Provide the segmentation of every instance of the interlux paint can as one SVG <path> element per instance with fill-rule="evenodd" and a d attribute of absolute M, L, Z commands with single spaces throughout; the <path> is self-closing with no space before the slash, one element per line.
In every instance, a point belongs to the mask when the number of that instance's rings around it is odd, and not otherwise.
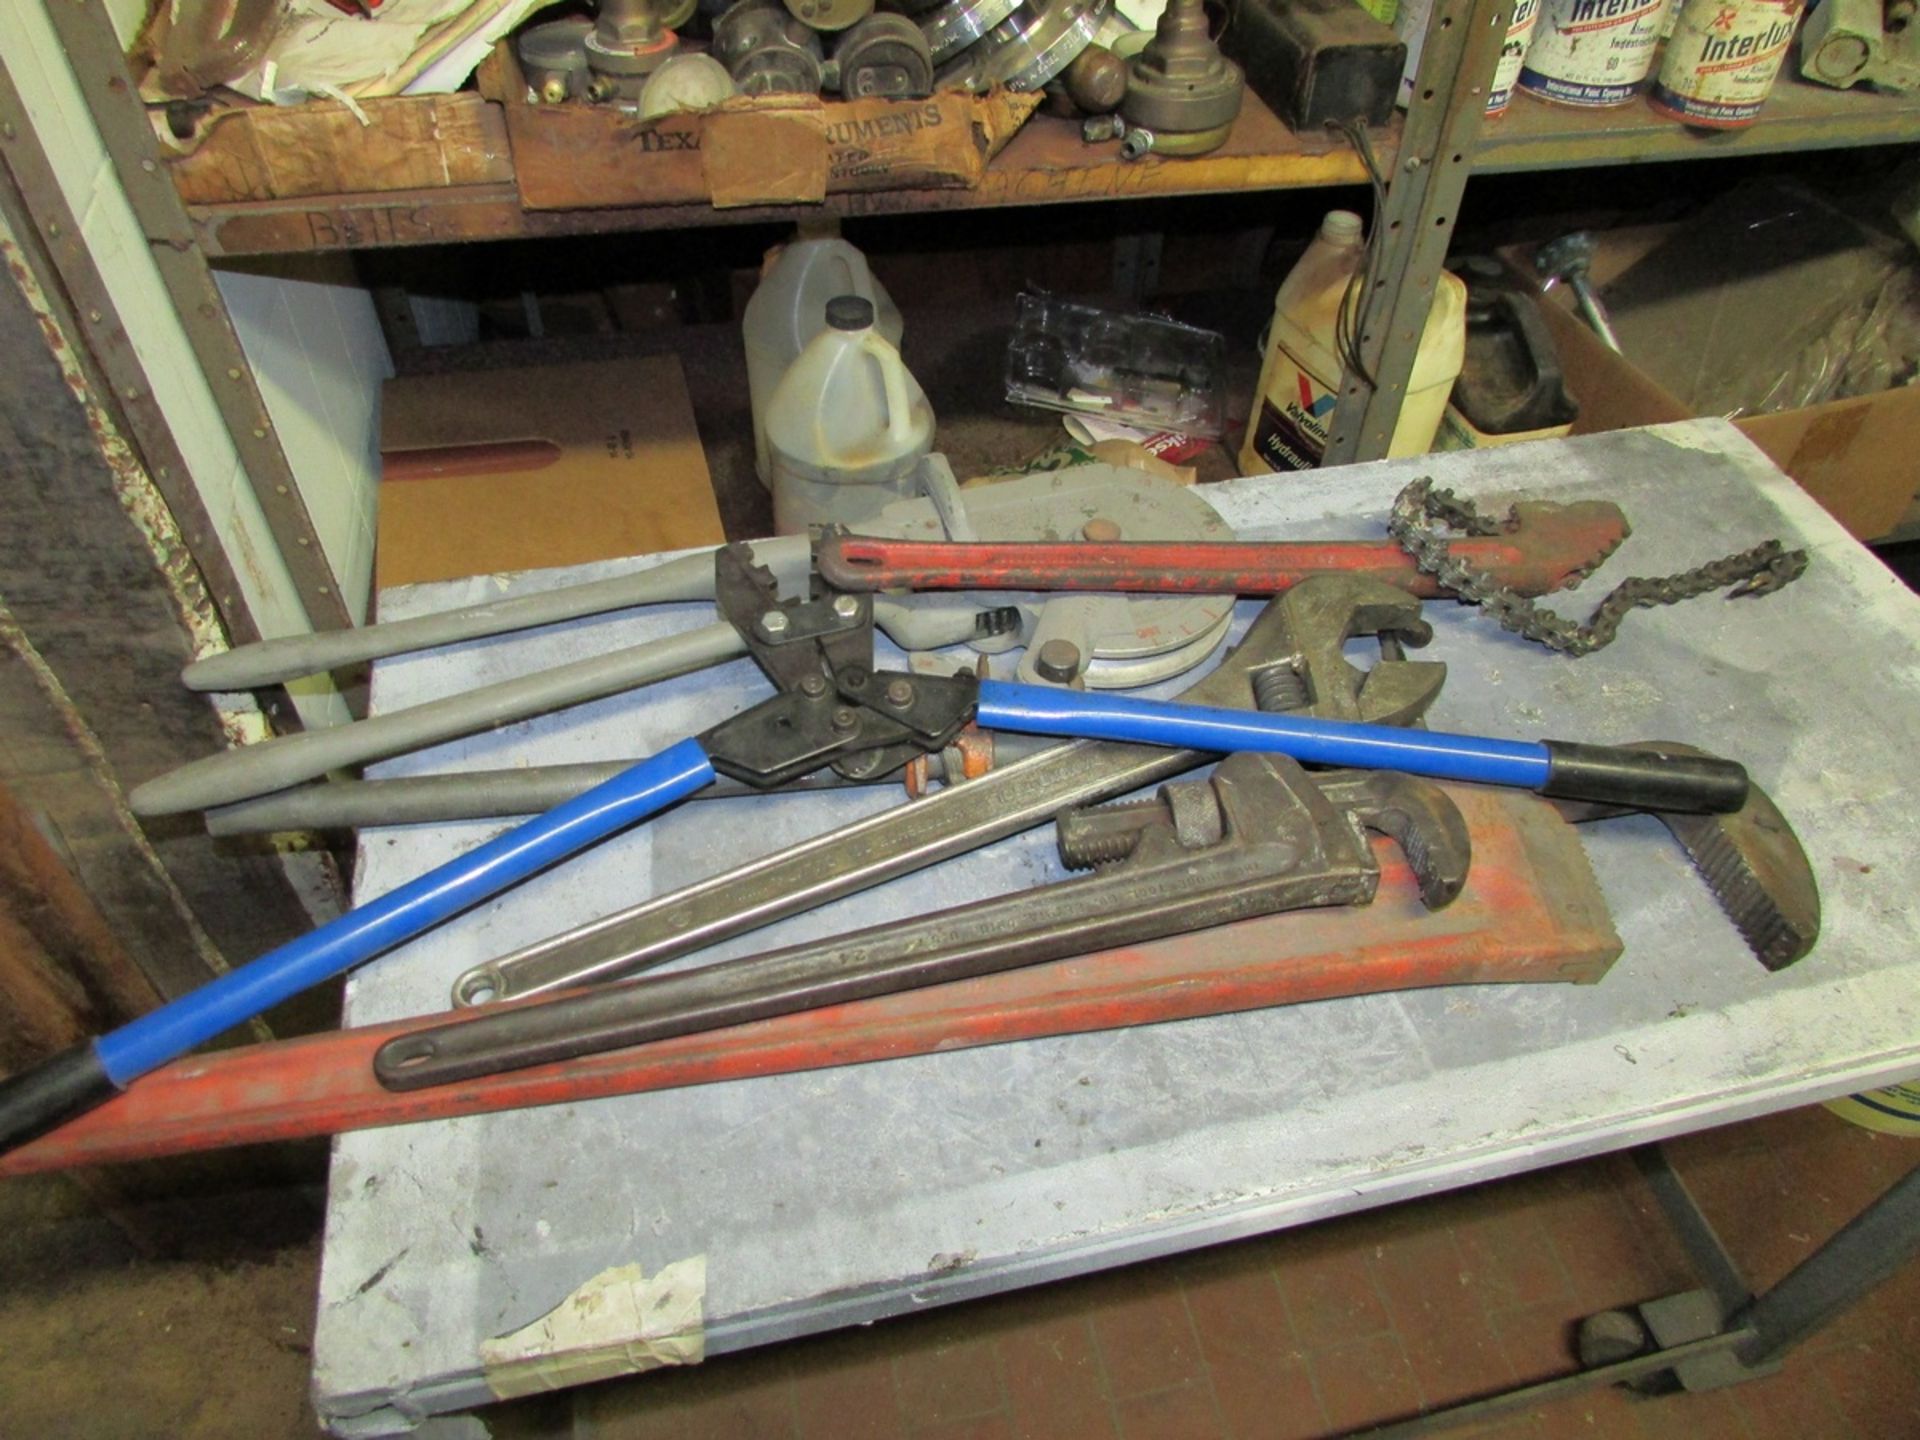
<path fill-rule="evenodd" d="M 1515 0 L 1512 18 L 1495 71 L 1489 95 L 1486 113 L 1489 118 L 1503 114 L 1509 105 L 1513 91 L 1537 28 L 1540 12 L 1540 0 Z"/>
<path fill-rule="evenodd" d="M 1649 100 L 1653 109 L 1689 125 L 1712 128 L 1738 128 L 1752 123 L 1767 98 L 1793 42 L 1802 0 L 1684 0 Z"/>
<path fill-rule="evenodd" d="M 1586 107 L 1622 105 L 1634 97 L 1651 67 L 1669 0 L 1542 0 L 1539 24 L 1522 65 L 1519 87 L 1546 100 Z"/>

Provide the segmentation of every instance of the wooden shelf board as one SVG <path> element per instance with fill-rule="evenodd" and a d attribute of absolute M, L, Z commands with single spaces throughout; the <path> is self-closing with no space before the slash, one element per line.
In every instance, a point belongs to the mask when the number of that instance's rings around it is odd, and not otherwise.
<path fill-rule="evenodd" d="M 1222 149 L 1202 158 L 1121 161 L 1113 145 L 1087 146 L 1074 122 L 1037 115 L 1006 145 L 976 189 L 914 190 L 828 195 L 824 209 L 848 217 L 1252 191 L 1274 191 L 1359 183 L 1363 178 L 1356 156 L 1330 135 L 1296 136 L 1251 94 L 1231 137 Z M 753 207 L 721 210 L 699 203 L 538 212 L 523 209 L 512 183 L 496 182 L 189 206 L 206 252 L 220 255 L 363 248 L 780 221 L 819 211 L 820 207 Z M 1687 129 L 1656 114 L 1642 101 L 1607 110 L 1578 110 L 1518 96 L 1509 112 L 1482 131 L 1476 173 L 1711 159 L 1731 155 L 1920 141 L 1920 97 L 1831 90 L 1784 77 L 1757 125 L 1739 131 L 1707 133 Z M 1374 138 L 1384 162 L 1391 162 L 1398 124 Z"/>
<path fill-rule="evenodd" d="M 1360 183 L 1365 179 L 1356 155 L 1334 135 L 1298 137 L 1251 95 L 1225 146 L 1199 158 L 1122 161 L 1114 144 L 1088 145 L 1080 137 L 1078 123 L 1043 115 L 1032 118 L 991 163 L 975 189 L 926 189 L 828 195 L 824 207 L 746 207 L 720 210 L 701 203 L 540 212 L 523 210 L 511 184 L 468 185 L 189 205 L 202 243 L 214 255 L 353 248 L 748 223 L 788 219 L 824 209 L 847 217 L 1244 191 L 1280 190 Z M 1398 126 L 1375 136 L 1383 156 L 1391 156 Z"/>
<path fill-rule="evenodd" d="M 1708 160 L 1734 155 L 1920 142 L 1920 94 L 1890 95 L 1863 90 L 1839 91 L 1783 75 L 1756 123 L 1743 129 L 1717 132 L 1687 128 L 1655 112 L 1642 97 L 1620 107 L 1590 110 L 1552 104 L 1518 94 L 1506 115 L 1483 126 L 1474 173 L 1546 170 L 1638 163 Z"/>

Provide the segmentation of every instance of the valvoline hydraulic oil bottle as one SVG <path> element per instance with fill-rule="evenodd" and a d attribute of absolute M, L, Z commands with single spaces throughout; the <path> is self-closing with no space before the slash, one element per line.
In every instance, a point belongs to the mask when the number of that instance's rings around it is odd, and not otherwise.
<path fill-rule="evenodd" d="M 1325 452 L 1342 372 L 1334 338 L 1339 311 L 1350 280 L 1365 260 L 1365 235 L 1361 217 L 1350 211 L 1328 212 L 1316 237 L 1279 288 L 1260 378 L 1239 459 L 1241 474 L 1318 468 Z M 1395 456 L 1422 454 L 1430 449 L 1464 357 L 1465 284 L 1443 271 L 1388 454 Z"/>

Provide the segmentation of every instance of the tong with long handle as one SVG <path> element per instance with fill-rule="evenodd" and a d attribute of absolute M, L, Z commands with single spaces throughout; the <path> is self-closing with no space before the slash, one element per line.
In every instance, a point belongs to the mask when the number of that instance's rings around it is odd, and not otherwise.
<path fill-rule="evenodd" d="M 1027 590 L 1268 596 L 1284 592 L 1310 576 L 1330 574 L 1376 580 L 1428 599 L 1447 593 L 1393 540 L 1265 542 L 1173 542 L 1146 540 L 1000 542 L 920 541 L 830 532 L 816 546 L 816 564 L 823 579 L 841 590 Z M 1599 500 L 1567 503 L 1527 501 L 1516 504 L 1494 534 L 1461 538 L 1453 543 L 1453 555 L 1525 596 L 1540 596 L 1576 582 L 1610 555 L 1630 532 L 1619 507 Z"/>

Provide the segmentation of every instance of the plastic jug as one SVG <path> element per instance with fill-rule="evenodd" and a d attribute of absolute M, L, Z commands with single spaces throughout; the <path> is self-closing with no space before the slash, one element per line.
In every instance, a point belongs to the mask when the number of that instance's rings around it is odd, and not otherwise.
<path fill-rule="evenodd" d="M 765 414 L 777 534 L 804 534 L 812 524 L 858 525 L 895 500 L 916 492 L 916 465 L 932 448 L 933 416 L 927 398 L 892 344 L 877 328 L 874 304 L 862 297 L 847 294 L 828 301 L 824 310 L 825 328 L 807 344 L 775 386 Z"/>
<path fill-rule="evenodd" d="M 1279 288 L 1266 351 L 1239 463 L 1242 474 L 1317 468 L 1324 455 L 1343 370 L 1335 348 L 1336 321 L 1349 282 L 1366 258 L 1364 228 L 1359 216 L 1349 211 L 1329 211 L 1316 237 Z M 1431 447 L 1464 356 L 1466 287 L 1456 276 L 1442 272 L 1388 454 L 1394 457 L 1426 453 Z"/>
<path fill-rule="evenodd" d="M 801 351 L 825 327 L 824 312 L 827 301 L 838 295 L 856 295 L 869 301 L 875 309 L 875 328 L 897 348 L 903 335 L 903 320 L 891 297 L 871 274 L 863 253 L 837 235 L 837 221 L 820 226 L 803 225 L 794 240 L 775 251 L 744 311 L 743 327 L 755 445 L 755 469 L 763 484 L 772 484 L 766 440 L 766 413 L 776 384 Z"/>

